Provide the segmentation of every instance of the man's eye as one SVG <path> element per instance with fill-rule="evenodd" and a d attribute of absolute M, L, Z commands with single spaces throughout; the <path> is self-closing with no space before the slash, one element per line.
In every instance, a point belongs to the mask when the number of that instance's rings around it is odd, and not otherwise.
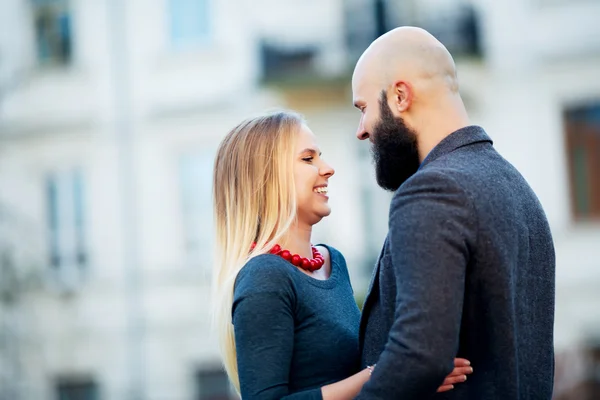
<path fill-rule="evenodd" d="M 313 158 L 314 157 L 308 157 L 301 159 L 306 162 L 312 162 Z"/>

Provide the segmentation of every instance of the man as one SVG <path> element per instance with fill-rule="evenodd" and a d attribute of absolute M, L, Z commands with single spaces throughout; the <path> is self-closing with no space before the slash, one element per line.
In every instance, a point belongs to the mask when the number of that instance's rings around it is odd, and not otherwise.
<path fill-rule="evenodd" d="M 363 310 L 360 333 L 363 366 L 377 364 L 358 399 L 425 399 L 435 395 L 436 389 L 453 367 L 454 356 L 471 360 L 474 371 L 467 382 L 435 397 L 450 399 L 551 399 L 553 383 L 553 346 L 555 254 L 548 222 L 537 197 L 519 172 L 496 152 L 489 137 L 482 128 L 470 125 L 459 91 L 454 62 L 445 47 L 425 30 L 403 26 L 383 35 L 368 48 L 357 63 L 352 80 L 354 104 L 362 113 L 357 138 L 371 141 L 379 186 L 394 192 L 389 214 L 389 231 L 376 267 Z"/>

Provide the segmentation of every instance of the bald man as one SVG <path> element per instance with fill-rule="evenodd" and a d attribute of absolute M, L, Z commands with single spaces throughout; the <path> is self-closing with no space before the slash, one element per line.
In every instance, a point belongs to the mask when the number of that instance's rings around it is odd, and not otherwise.
<path fill-rule="evenodd" d="M 376 364 L 370 380 L 363 389 L 358 399 L 425 399 L 429 398 L 490 400 L 525 399 L 551 399 L 553 384 L 553 341 L 555 270 L 555 252 L 547 219 L 538 199 L 521 174 L 494 149 L 491 139 L 481 127 L 471 125 L 459 92 L 455 65 L 447 49 L 425 30 L 402 26 L 374 41 L 357 63 L 352 80 L 354 103 L 361 113 L 357 139 L 370 140 L 379 186 L 394 192 L 389 214 L 389 231 L 374 272 L 362 314 L 360 336 L 363 366 Z M 436 390 L 453 367 L 454 357 L 468 358 L 475 371 L 467 380 L 448 392 L 436 394 Z"/>

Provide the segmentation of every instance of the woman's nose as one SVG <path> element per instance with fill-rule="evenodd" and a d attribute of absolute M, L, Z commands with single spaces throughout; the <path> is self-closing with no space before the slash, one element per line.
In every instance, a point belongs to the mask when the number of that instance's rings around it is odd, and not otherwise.
<path fill-rule="evenodd" d="M 323 176 L 330 177 L 334 175 L 335 171 L 328 163 L 324 162 L 321 168 L 320 173 Z"/>

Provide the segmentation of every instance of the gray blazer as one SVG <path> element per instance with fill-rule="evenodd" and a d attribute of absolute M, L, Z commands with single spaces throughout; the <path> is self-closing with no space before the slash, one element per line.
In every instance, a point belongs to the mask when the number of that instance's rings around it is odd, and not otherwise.
<path fill-rule="evenodd" d="M 378 363 L 371 378 L 364 387 L 358 399 L 424 399 L 432 397 L 447 399 L 551 399 L 554 363 L 553 336 L 555 285 L 555 254 L 550 229 L 544 212 L 536 196 L 521 174 L 495 151 L 491 141 L 482 128 L 470 125 L 453 133 L 432 150 L 416 173 L 397 190 L 391 202 L 389 217 L 389 231 L 374 272 L 363 310 L 359 332 L 363 366 Z M 451 370 L 455 356 L 468 358 L 475 372 L 449 392 L 435 395 L 436 389 Z"/>

